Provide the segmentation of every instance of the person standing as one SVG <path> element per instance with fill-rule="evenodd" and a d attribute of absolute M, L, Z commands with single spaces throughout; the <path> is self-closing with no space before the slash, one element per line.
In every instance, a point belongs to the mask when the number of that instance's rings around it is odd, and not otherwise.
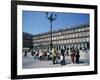
<path fill-rule="evenodd" d="M 43 52 L 41 49 L 39 52 L 39 56 L 40 62 L 42 60 Z"/>
<path fill-rule="evenodd" d="M 61 53 L 60 56 L 61 65 L 65 65 L 63 63 L 63 55 Z"/>
<path fill-rule="evenodd" d="M 74 65 L 75 61 L 75 56 L 76 58 L 75 53 L 75 52 L 74 48 L 72 48 L 71 53 L 71 60 Z"/>
<path fill-rule="evenodd" d="M 65 51 L 66 50 L 61 49 L 61 54 L 63 57 L 62 64 L 65 65 L 65 53 L 64 55 Z"/>
<path fill-rule="evenodd" d="M 27 51 L 25 51 L 25 55 L 23 56 L 27 56 Z"/>
<path fill-rule="evenodd" d="M 80 54 L 79 53 L 79 49 L 76 49 L 76 63 L 79 63 Z"/>
<path fill-rule="evenodd" d="M 53 47 L 52 52 L 53 60 L 53 64 L 56 64 L 56 51 Z"/>

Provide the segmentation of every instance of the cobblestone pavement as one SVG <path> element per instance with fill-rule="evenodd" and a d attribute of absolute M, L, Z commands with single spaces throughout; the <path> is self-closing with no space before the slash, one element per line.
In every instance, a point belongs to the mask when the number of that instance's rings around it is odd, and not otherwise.
<path fill-rule="evenodd" d="M 63 67 L 76 66 L 88 66 L 90 62 L 89 61 L 90 57 L 89 59 L 89 53 L 87 53 L 81 52 L 80 55 L 80 59 L 79 64 L 75 64 L 77 63 L 73 64 L 71 61 L 71 57 L 70 56 L 66 56 L 65 59 L 66 65 L 62 66 L 61 66 L 60 61 L 61 60 L 57 60 L 57 64 L 52 65 L 54 64 L 52 64 L 52 60 L 43 60 L 41 61 L 37 59 L 34 59 L 34 56 L 29 55 L 25 57 L 23 56 L 22 60 L 23 58 L 22 63 L 24 69 L 35 68 L 43 68 L 54 67 Z"/>

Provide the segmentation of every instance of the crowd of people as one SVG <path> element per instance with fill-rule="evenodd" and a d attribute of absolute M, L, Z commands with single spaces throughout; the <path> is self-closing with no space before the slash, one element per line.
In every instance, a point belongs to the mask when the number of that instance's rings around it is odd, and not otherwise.
<path fill-rule="evenodd" d="M 79 58 L 80 58 L 80 50 L 77 48 L 72 47 L 70 50 L 64 50 L 64 49 L 58 50 L 54 48 L 50 51 L 50 50 L 42 50 L 43 49 L 31 50 L 31 51 L 29 51 L 33 57 L 34 56 L 34 59 L 39 59 L 41 62 L 42 60 L 52 60 L 52 63 L 55 64 L 57 63 L 57 60 L 60 60 L 61 65 L 65 65 L 66 64 L 66 59 L 65 59 L 65 56 L 70 56 L 71 57 L 71 62 L 74 64 L 74 63 L 77 63 L 78 64 L 79 63 Z M 25 53 L 24 56 L 27 56 L 28 53 L 27 51 L 24 52 Z M 69 51 L 70 51 L 70 52 Z M 70 53 L 70 54 L 69 54 Z"/>

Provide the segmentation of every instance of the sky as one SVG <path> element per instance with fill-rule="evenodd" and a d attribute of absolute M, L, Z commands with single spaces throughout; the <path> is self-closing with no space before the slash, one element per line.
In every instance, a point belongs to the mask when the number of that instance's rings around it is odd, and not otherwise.
<path fill-rule="evenodd" d="M 45 12 L 33 11 L 23 11 L 22 14 L 22 22 L 23 32 L 25 32 L 33 34 L 33 35 L 41 33 L 50 31 L 50 22 L 47 18 L 46 20 L 46 16 Z M 52 30 L 56 30 L 64 28 L 73 27 L 75 27 L 75 25 L 79 25 L 87 23 L 89 23 L 90 19 L 89 21 L 89 14 L 84 14 L 86 13 L 82 14 L 84 13 L 69 13 L 65 12 L 67 13 L 58 12 L 54 12 L 52 13 L 57 15 L 57 17 L 55 21 L 53 21 L 52 26 Z M 49 17 L 51 13 L 49 12 L 48 18 Z M 54 15 L 53 17 L 55 17 Z"/>

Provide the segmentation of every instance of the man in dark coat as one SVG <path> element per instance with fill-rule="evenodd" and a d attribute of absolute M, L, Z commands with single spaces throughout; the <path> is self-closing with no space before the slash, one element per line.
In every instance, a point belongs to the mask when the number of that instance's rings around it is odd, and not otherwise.
<path fill-rule="evenodd" d="M 80 50 L 76 49 L 76 63 L 79 63 L 80 53 L 79 55 L 79 51 Z"/>

